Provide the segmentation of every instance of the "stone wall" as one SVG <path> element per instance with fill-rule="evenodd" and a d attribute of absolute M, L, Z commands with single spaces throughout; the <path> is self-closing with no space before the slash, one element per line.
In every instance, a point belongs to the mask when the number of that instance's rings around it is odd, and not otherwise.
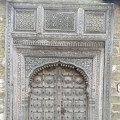
<path fill-rule="evenodd" d="M 114 33 L 113 50 L 113 60 L 112 65 L 113 63 L 112 74 L 112 92 L 111 97 L 112 95 L 111 106 L 111 113 L 112 119 L 110 120 L 120 120 L 120 93 L 117 92 L 117 88 L 116 86 L 120 81 L 120 5 L 119 0 L 116 0 L 114 1 L 115 5 L 115 16 L 114 29 Z M 4 66 L 5 62 L 4 56 L 5 48 L 5 24 L 6 18 L 5 20 L 6 12 L 6 4 L 5 0 L 0 0 L 0 120 L 4 120 L 4 104 L 5 88 L 5 70 Z M 93 0 L 93 2 L 102 2 L 102 0 Z M 19 1 L 17 2 L 24 1 L 29 1 L 27 0 L 12 0 L 15 1 Z M 70 0 L 73 1 L 82 1 L 80 0 Z M 91 1 L 89 0 L 84 0 L 87 1 Z"/>
<path fill-rule="evenodd" d="M 113 57 L 112 66 L 113 64 L 112 69 L 112 95 L 111 100 L 112 98 L 111 103 L 111 109 L 112 115 L 111 113 L 112 119 L 110 120 L 120 120 L 120 93 L 117 92 L 117 84 L 120 83 L 120 2 L 119 4 L 116 0 L 115 2 L 115 7 L 114 5 L 115 10 L 114 15 L 114 34 L 113 49 Z"/>

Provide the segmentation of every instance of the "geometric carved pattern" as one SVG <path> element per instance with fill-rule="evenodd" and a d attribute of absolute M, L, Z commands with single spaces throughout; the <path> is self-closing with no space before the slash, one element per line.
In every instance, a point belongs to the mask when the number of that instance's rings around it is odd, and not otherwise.
<path fill-rule="evenodd" d="M 16 22 L 15 26 L 15 30 L 22 30 L 24 31 L 29 30 L 27 31 L 31 30 L 35 30 L 35 22 L 36 18 L 35 20 L 36 16 L 35 10 L 23 9 L 16 9 L 16 10 L 15 14 L 16 12 L 15 16 L 16 14 L 15 19 L 15 24 Z"/>
<path fill-rule="evenodd" d="M 67 10 L 58 10 L 60 11 L 56 10 L 45 10 L 45 18 L 44 16 L 45 20 L 44 27 L 45 31 L 49 31 L 62 32 L 69 32 L 67 31 L 72 32 L 76 31 L 75 30 L 76 15 L 75 12 L 71 11 L 73 12 L 71 12 Z"/>
<path fill-rule="evenodd" d="M 87 114 L 87 96 L 86 91 L 87 85 L 83 77 L 77 71 L 72 68 L 65 68 L 65 67 L 58 64 L 58 66 L 56 67 L 50 67 L 37 72 L 36 73 L 30 83 L 31 92 L 30 97 L 30 120 L 75 120 L 86 120 Z"/>
<path fill-rule="evenodd" d="M 86 11 L 85 14 L 85 32 L 88 33 L 105 33 L 106 31 L 106 26 L 105 28 L 106 24 L 105 12 L 91 11 Z"/>

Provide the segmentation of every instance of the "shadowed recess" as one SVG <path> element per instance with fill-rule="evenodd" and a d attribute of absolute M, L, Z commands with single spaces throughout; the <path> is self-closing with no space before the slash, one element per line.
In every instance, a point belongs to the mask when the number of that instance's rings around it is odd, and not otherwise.
<path fill-rule="evenodd" d="M 110 3 L 114 2 L 114 0 L 102 0 L 105 2 Z"/>
<path fill-rule="evenodd" d="M 110 3 L 114 3 L 118 5 L 120 5 L 120 0 L 103 0 L 103 2 Z"/>

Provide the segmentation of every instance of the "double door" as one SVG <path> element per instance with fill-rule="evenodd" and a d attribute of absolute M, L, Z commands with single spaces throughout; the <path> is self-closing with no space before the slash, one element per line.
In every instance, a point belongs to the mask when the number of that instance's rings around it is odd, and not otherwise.
<path fill-rule="evenodd" d="M 31 90 L 29 108 L 29 120 L 87 120 L 87 103 L 86 86 L 85 82 L 83 78 L 78 72 L 73 69 L 72 69 L 59 66 L 56 67 L 48 68 L 41 71 L 37 73 L 30 85 L 31 86 Z"/>

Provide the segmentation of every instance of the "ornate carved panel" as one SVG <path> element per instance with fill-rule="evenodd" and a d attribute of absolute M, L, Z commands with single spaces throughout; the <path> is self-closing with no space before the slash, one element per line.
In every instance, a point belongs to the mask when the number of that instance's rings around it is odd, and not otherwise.
<path fill-rule="evenodd" d="M 78 58 L 74 59 L 73 57 L 73 59 L 65 58 L 58 58 L 54 57 L 54 59 L 52 58 L 47 58 L 35 57 L 37 58 L 33 57 L 25 57 L 25 64 L 26 76 L 29 76 L 33 69 L 35 69 L 39 66 L 41 66 L 45 64 L 51 62 L 49 63 L 53 63 L 56 62 L 61 61 L 65 63 L 68 63 L 73 64 L 80 67 L 86 71 L 86 75 L 87 73 L 89 77 L 92 77 L 92 72 L 93 60 L 89 58 L 90 59 L 80 58 L 82 59 Z M 57 54 L 59 54 L 58 52 Z"/>
<path fill-rule="evenodd" d="M 58 2 L 60 3 L 54 1 L 54 3 L 20 3 L 8 2 L 8 9 L 6 41 L 6 83 L 7 87 L 6 100 L 6 120 L 78 120 L 110 120 L 110 98 L 111 64 L 112 42 L 112 28 L 113 12 L 113 5 L 109 4 L 85 4 Z"/>
<path fill-rule="evenodd" d="M 85 11 L 85 33 L 105 33 L 106 31 L 106 13 L 105 12 L 93 11 Z"/>
<path fill-rule="evenodd" d="M 52 31 L 57 32 L 75 32 L 76 30 L 76 24 L 77 20 L 76 16 L 77 17 L 76 15 L 77 13 L 73 11 L 68 10 L 64 10 L 63 8 L 63 10 L 53 9 L 45 9 L 44 14 L 44 20 L 45 18 L 44 23 L 44 30 L 47 32 L 54 32 Z"/>
<path fill-rule="evenodd" d="M 15 9 L 15 30 L 20 31 L 35 31 L 36 29 L 36 21 L 35 23 L 36 19 L 36 10 L 32 9 L 34 10 L 28 9 Z"/>

